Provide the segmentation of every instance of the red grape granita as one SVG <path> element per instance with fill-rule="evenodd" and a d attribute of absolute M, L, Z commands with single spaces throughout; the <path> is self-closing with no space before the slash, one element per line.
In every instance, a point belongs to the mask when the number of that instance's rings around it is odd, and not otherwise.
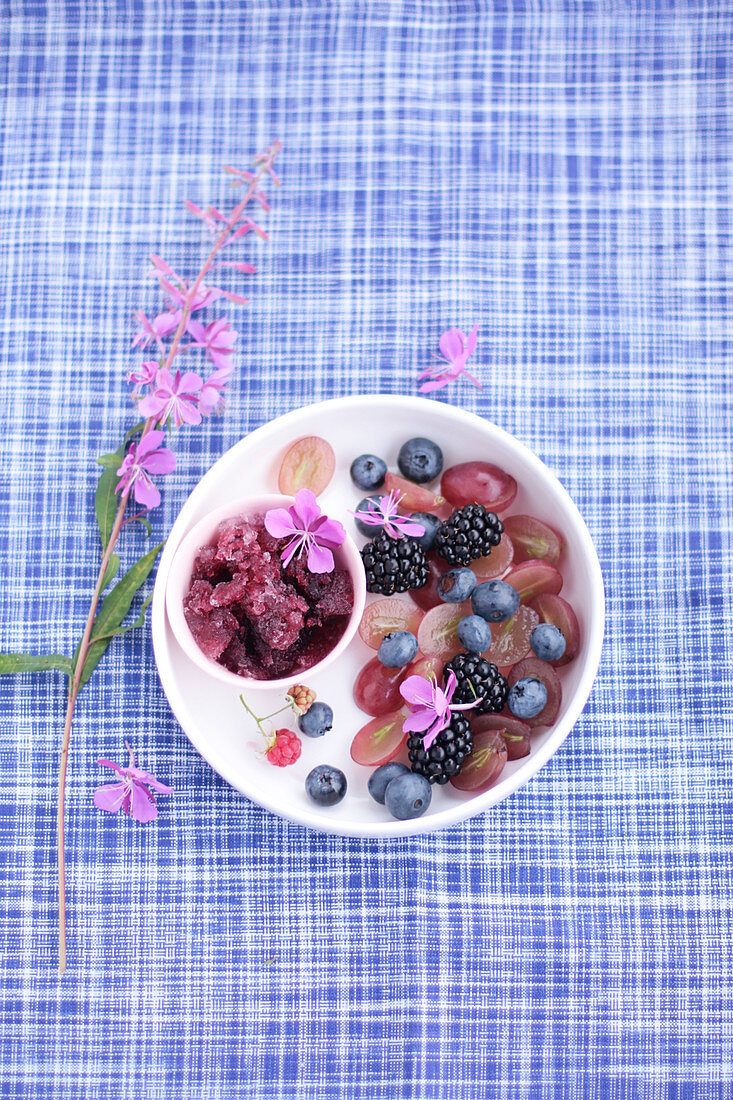
<path fill-rule="evenodd" d="M 240 676 L 261 680 L 279 679 L 311 668 L 333 650 L 345 631 L 354 603 L 353 585 L 348 570 L 336 563 L 332 572 L 325 574 L 310 573 L 302 556 L 295 556 L 286 568 L 279 557 L 285 540 L 273 538 L 265 529 L 263 515 L 257 515 L 233 517 L 221 523 L 212 542 L 198 551 L 184 605 L 185 619 L 199 647 L 206 656 Z"/>

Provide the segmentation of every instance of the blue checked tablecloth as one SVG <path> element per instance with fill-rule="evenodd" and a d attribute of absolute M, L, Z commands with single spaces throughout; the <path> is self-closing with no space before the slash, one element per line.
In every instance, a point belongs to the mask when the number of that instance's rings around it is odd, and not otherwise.
<path fill-rule="evenodd" d="M 156 302 L 143 262 L 152 247 L 186 271 L 199 260 L 202 236 L 180 202 L 224 199 L 223 163 L 240 163 L 278 136 L 286 146 L 272 229 L 242 324 L 241 369 L 225 419 L 188 435 L 154 524 L 162 535 L 203 470 L 247 430 L 305 402 L 356 392 L 410 393 L 443 328 L 480 321 L 482 393 L 458 387 L 448 397 L 501 423 L 555 467 L 589 522 L 608 586 L 608 629 L 600 676 L 584 714 L 564 747 L 532 783 L 489 814 L 439 835 L 384 843 L 324 837 L 278 820 L 229 789 L 193 751 L 171 715 L 156 676 L 148 632 L 129 636 L 109 653 L 77 712 L 68 796 L 70 973 L 55 976 L 55 789 L 64 689 L 59 675 L 3 680 L 0 712 L 2 905 L 0 1096 L 10 1098 L 408 1100 L 721 1098 L 733 1096 L 731 557 L 731 267 L 733 10 L 727 2 L 485 5 L 477 2 L 263 3 L 6 2 L 2 7 L 0 258 L 1 647 L 65 652 L 81 629 L 97 551 L 93 514 L 94 456 L 114 445 L 130 419 L 126 384 L 132 308 Z M 153 827 L 99 814 L 91 804 L 99 755 L 121 759 L 126 735 L 153 772 L 176 789 Z"/>

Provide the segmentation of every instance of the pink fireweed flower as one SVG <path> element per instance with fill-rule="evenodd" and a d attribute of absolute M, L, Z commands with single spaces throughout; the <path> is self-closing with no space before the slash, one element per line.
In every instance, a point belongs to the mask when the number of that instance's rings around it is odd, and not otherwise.
<path fill-rule="evenodd" d="M 182 316 L 182 310 L 172 308 L 160 313 L 151 321 L 142 310 L 135 310 L 134 315 L 140 327 L 133 337 L 132 346 L 144 348 L 154 341 L 160 342 L 165 337 L 171 334 L 177 328 Z"/>
<path fill-rule="evenodd" d="M 187 322 L 186 329 L 193 339 L 194 343 L 185 347 L 198 346 L 204 348 L 207 356 L 214 364 L 218 370 L 230 369 L 234 366 L 233 359 L 238 332 L 230 327 L 226 318 L 222 317 L 204 326 L 201 322 L 191 319 Z"/>
<path fill-rule="evenodd" d="M 476 348 L 478 325 L 475 325 L 468 336 L 461 330 L 453 328 L 444 332 L 439 341 L 440 350 L 446 362 L 437 366 L 428 368 L 419 374 L 418 379 L 430 379 L 419 386 L 419 392 L 431 392 L 442 388 L 463 374 L 478 388 L 482 388 L 480 382 L 465 368 L 466 361 Z"/>
<path fill-rule="evenodd" d="M 474 707 L 482 700 L 480 695 L 471 703 L 455 704 L 451 703 L 457 682 L 455 675 L 451 669 L 448 676 L 444 690 L 439 687 L 435 678 L 430 679 L 416 675 L 408 677 L 400 687 L 400 693 L 410 706 L 411 712 L 403 723 L 403 731 L 407 733 L 414 732 L 423 733 L 423 747 L 428 750 L 441 731 L 449 725 L 452 712 L 466 710 Z"/>
<path fill-rule="evenodd" d="M 288 508 L 272 508 L 265 514 L 264 525 L 271 536 L 278 539 L 285 538 L 289 540 L 280 556 L 283 563 L 286 567 L 296 555 L 307 552 L 307 567 L 313 573 L 321 574 L 333 572 L 334 566 L 333 550 L 341 546 L 347 534 L 341 523 L 328 517 L 322 513 L 314 495 L 309 489 L 300 489 L 296 494 L 294 504 Z"/>
<path fill-rule="evenodd" d="M 204 417 L 224 410 L 225 404 L 223 393 L 224 388 L 231 378 L 232 368 L 213 371 L 205 381 L 199 395 L 198 404 L 199 409 Z"/>
<path fill-rule="evenodd" d="M 121 767 L 115 763 L 104 759 L 98 759 L 98 764 L 112 769 L 121 777 L 119 781 L 99 786 L 94 795 L 94 805 L 105 812 L 115 813 L 122 809 L 127 816 L 144 823 L 154 820 L 158 813 L 156 801 L 149 788 L 160 793 L 173 794 L 172 788 L 158 781 L 150 774 L 136 767 L 134 753 L 126 740 L 125 745 L 128 750 L 130 759 L 127 767 Z"/>
<path fill-rule="evenodd" d="M 399 515 L 398 507 L 403 495 L 393 490 L 387 495 L 381 496 L 377 502 L 370 501 L 365 510 L 350 513 L 366 524 L 372 526 L 383 526 L 385 532 L 393 538 L 398 539 L 405 535 L 418 537 L 425 534 L 425 527 L 410 517 Z"/>
<path fill-rule="evenodd" d="M 131 393 L 133 401 L 140 397 L 140 392 L 143 387 L 154 385 L 156 375 L 160 365 L 157 360 L 150 360 L 142 363 L 139 369 L 129 371 L 126 376 L 126 382 L 134 384 Z"/>
<path fill-rule="evenodd" d="M 132 443 L 117 473 L 120 479 L 116 487 L 116 492 L 129 492 L 131 488 L 136 502 L 149 509 L 157 507 L 161 500 L 160 493 L 151 480 L 150 474 L 163 475 L 170 473 L 175 467 L 176 459 L 174 453 L 161 445 L 165 438 L 165 431 L 149 431 L 138 444 Z"/>
<path fill-rule="evenodd" d="M 168 369 L 161 369 L 156 374 L 155 389 L 141 400 L 138 407 L 141 414 L 146 417 L 154 417 L 158 423 L 164 423 L 171 416 L 177 429 L 185 423 L 193 425 L 199 424 L 202 418 L 198 406 L 198 396 L 202 387 L 202 379 L 198 374 L 187 372 L 183 374 L 178 369 L 174 376 Z"/>

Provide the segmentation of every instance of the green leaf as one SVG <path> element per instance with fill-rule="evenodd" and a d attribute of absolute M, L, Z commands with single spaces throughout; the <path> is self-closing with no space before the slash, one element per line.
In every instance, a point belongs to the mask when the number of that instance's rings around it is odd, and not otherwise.
<path fill-rule="evenodd" d="M 122 449 L 124 451 L 126 444 L 135 436 L 141 433 L 145 426 L 146 421 L 142 420 L 132 427 L 127 433 L 124 438 L 124 441 Z"/>
<path fill-rule="evenodd" d="M 106 464 L 98 482 L 95 497 L 95 510 L 103 549 L 106 549 L 119 504 L 119 497 L 115 491 L 118 479 L 116 472 L 122 461 L 124 452 L 121 448 L 116 456 L 101 456 L 105 459 L 116 457 L 113 465 Z"/>
<path fill-rule="evenodd" d="M 85 659 L 80 680 L 80 689 L 87 683 L 116 634 L 123 633 L 127 628 L 120 629 L 136 594 L 151 572 L 156 558 L 165 543 L 160 543 L 134 564 L 105 598 L 96 617 L 92 629 L 90 643 Z M 144 611 L 141 615 L 128 629 L 141 625 L 144 619 Z M 79 650 L 78 645 L 73 660 L 73 669 L 76 669 Z"/>
<path fill-rule="evenodd" d="M 15 654 L 0 654 L 0 675 L 10 675 L 22 673 L 57 669 L 70 676 L 72 669 L 72 660 L 66 656 L 57 654 L 43 655 Z"/>
<path fill-rule="evenodd" d="M 111 469 L 116 470 L 119 466 L 121 464 L 122 458 L 119 451 L 113 453 L 102 455 L 97 458 L 97 464 L 107 469 Z"/>
<path fill-rule="evenodd" d="M 138 516 L 134 516 L 130 518 L 129 522 L 137 522 L 144 526 L 146 533 L 148 537 L 152 536 L 152 527 L 148 518 L 142 514 Z"/>
<path fill-rule="evenodd" d="M 100 591 L 103 591 L 117 574 L 120 566 L 120 560 L 119 556 L 112 552 L 103 579 Z"/>

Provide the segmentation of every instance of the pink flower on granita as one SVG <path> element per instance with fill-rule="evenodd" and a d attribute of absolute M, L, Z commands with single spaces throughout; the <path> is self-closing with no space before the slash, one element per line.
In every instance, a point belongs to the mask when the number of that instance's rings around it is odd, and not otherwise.
<path fill-rule="evenodd" d="M 170 417 L 177 428 L 185 424 L 197 425 L 201 422 L 202 416 L 198 406 L 198 399 L 203 383 L 200 376 L 192 372 L 181 373 L 179 369 L 174 374 L 164 368 L 157 371 L 154 390 L 139 402 L 139 412 L 147 418 L 152 417 L 159 423 L 165 423 Z"/>
<path fill-rule="evenodd" d="M 117 782 L 100 786 L 94 794 L 94 805 L 105 812 L 115 813 L 122 809 L 126 815 L 142 823 L 146 823 L 156 819 L 158 812 L 156 801 L 152 791 L 167 794 L 174 794 L 173 789 L 157 780 L 150 774 L 137 767 L 134 754 L 128 742 L 124 742 L 130 756 L 128 767 L 122 767 L 111 761 L 100 759 L 96 762 L 115 771 L 120 778 Z"/>
<path fill-rule="evenodd" d="M 116 487 L 118 493 L 132 491 L 135 501 L 148 509 L 157 507 L 161 500 L 160 492 L 153 483 L 150 475 L 166 475 L 174 470 L 176 462 L 174 453 L 161 445 L 165 438 L 165 431 L 151 431 L 141 439 L 139 443 L 132 443 L 117 473 L 120 479 Z"/>
<path fill-rule="evenodd" d="M 341 523 L 323 514 L 313 493 L 307 489 L 300 489 L 296 494 L 293 505 L 288 508 L 277 508 L 268 510 L 264 517 L 265 528 L 272 537 L 279 539 L 289 539 L 280 556 L 285 567 L 297 555 L 307 553 L 307 566 L 310 572 L 320 574 L 333 572 L 334 560 L 332 551 L 342 545 L 347 534 Z"/>

